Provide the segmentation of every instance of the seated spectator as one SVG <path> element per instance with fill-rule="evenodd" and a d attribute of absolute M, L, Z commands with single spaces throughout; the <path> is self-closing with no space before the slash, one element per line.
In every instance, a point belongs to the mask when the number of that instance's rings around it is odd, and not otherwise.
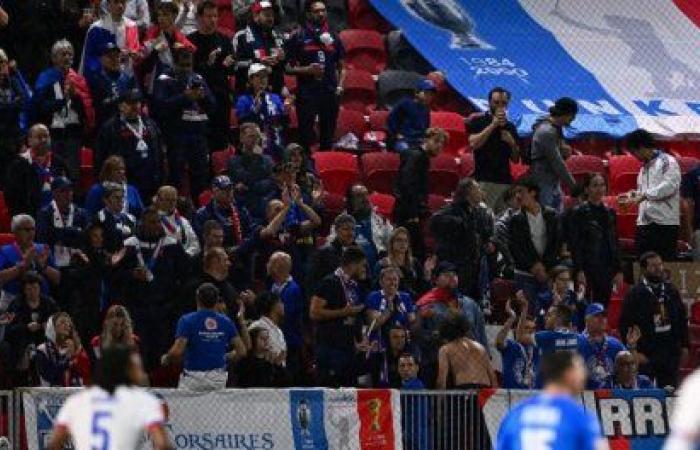
<path fill-rule="evenodd" d="M 42 276 L 41 289 L 42 294 L 49 295 L 49 282 L 53 285 L 58 285 L 62 276 L 56 268 L 49 247 L 35 242 L 35 221 L 31 216 L 24 214 L 13 216 L 11 226 L 15 241 L 16 242 L 0 247 L 0 285 L 2 289 L 0 296 L 0 311 L 4 311 L 12 300 L 20 293 L 20 282 L 24 274 L 28 271 L 34 271 Z"/>
<path fill-rule="evenodd" d="M 432 273 L 437 260 L 435 256 L 428 258 L 423 266 L 418 258 L 413 257 L 411 248 L 410 237 L 407 229 L 403 227 L 397 227 L 391 233 L 387 246 L 387 256 L 380 259 L 375 267 L 375 273 L 378 277 L 382 270 L 388 267 L 396 267 L 401 273 L 399 289 L 405 291 L 414 296 L 419 295 L 429 289 Z"/>
<path fill-rule="evenodd" d="M 287 346 L 283 332 L 280 326 L 284 321 L 285 315 L 284 305 L 279 295 L 272 293 L 262 293 L 256 300 L 257 312 L 260 313 L 260 318 L 249 325 L 249 331 L 255 329 L 262 328 L 268 332 L 269 344 L 268 350 L 271 362 L 275 365 L 284 367 L 286 365 L 287 351 Z"/>
<path fill-rule="evenodd" d="M 99 224 L 103 231 L 104 247 L 108 252 L 112 253 L 122 248 L 124 241 L 135 233 L 136 229 L 136 218 L 131 214 L 124 212 L 124 207 L 125 199 L 123 186 L 118 184 L 109 182 L 102 185 L 100 190 L 103 192 L 103 201 L 104 207 L 94 216 L 93 223 Z"/>
<path fill-rule="evenodd" d="M 317 250 L 311 259 L 307 276 L 307 286 L 314 287 L 324 278 L 332 272 L 334 267 L 338 267 L 344 250 L 349 247 L 356 245 L 354 240 L 355 236 L 356 222 L 354 218 L 348 214 L 340 214 L 335 219 L 333 225 L 335 232 L 335 238 Z"/>
<path fill-rule="evenodd" d="M 123 306 L 119 305 L 113 305 L 106 311 L 101 334 L 95 336 L 91 339 L 90 344 L 95 359 L 101 359 L 103 350 L 116 345 L 123 345 L 129 348 L 135 348 L 139 346 L 140 340 L 136 334 L 134 334 L 132 321 L 127 309 Z"/>
<path fill-rule="evenodd" d="M 426 132 L 430 126 L 430 106 L 435 97 L 437 88 L 432 80 L 424 79 L 417 82 L 415 94 L 412 98 L 404 98 L 393 106 L 387 118 L 387 124 L 389 147 L 398 152 L 403 152 L 412 147 L 420 147 L 426 137 Z"/>
<path fill-rule="evenodd" d="M 103 201 L 105 188 L 106 183 L 112 183 L 121 186 L 124 193 L 123 212 L 127 213 L 139 218 L 144 208 L 142 199 L 136 187 L 128 183 L 126 173 L 126 165 L 124 160 L 121 156 L 115 155 L 107 157 L 99 168 L 98 178 L 99 182 L 93 185 L 87 193 L 85 201 L 85 208 L 90 215 L 96 214 L 105 206 Z"/>
<path fill-rule="evenodd" d="M 349 187 L 346 199 L 346 208 L 344 212 L 354 217 L 356 222 L 355 229 L 355 243 L 364 251 L 368 261 L 369 267 L 375 267 L 379 258 L 386 253 L 390 236 L 393 228 L 390 222 L 379 215 L 369 201 L 369 190 L 363 185 L 358 183 Z M 333 240 L 335 236 L 333 227 L 329 236 L 329 240 Z"/>
<path fill-rule="evenodd" d="M 443 390 L 451 388 L 462 389 L 475 389 L 493 387 L 497 387 L 497 380 L 486 349 L 479 343 L 469 338 L 471 329 L 469 322 L 462 314 L 450 313 L 439 327 L 440 336 L 447 343 L 440 347 L 438 354 L 438 376 L 436 385 L 437 389 Z M 452 380 L 453 386 L 448 386 L 448 379 Z"/>
<path fill-rule="evenodd" d="M 79 177 L 80 161 L 80 151 L 85 141 L 84 136 L 89 136 L 93 131 L 95 124 L 95 114 L 91 93 L 85 78 L 72 69 L 74 53 L 72 44 L 65 39 L 55 42 L 51 51 L 52 67 L 41 72 L 36 82 L 33 104 L 36 109 L 37 121 L 48 124 L 51 135 L 53 147 L 53 153 L 61 157 L 66 164 L 69 178 L 76 181 Z"/>
<path fill-rule="evenodd" d="M 318 385 L 326 387 L 348 387 L 355 386 L 357 382 L 358 368 L 355 360 L 360 346 L 358 339 L 361 322 L 361 313 L 365 307 L 361 300 L 361 294 L 358 283 L 366 277 L 366 260 L 363 251 L 354 245 L 343 250 L 341 261 L 335 272 L 325 276 L 315 289 L 310 301 L 309 317 L 316 325 L 315 353 L 318 371 Z"/>
<path fill-rule="evenodd" d="M 9 211 L 11 215 L 24 214 L 36 215 L 40 208 L 47 206 L 52 201 L 51 190 L 51 182 L 55 176 L 67 176 L 67 167 L 65 161 L 59 156 L 52 153 L 51 148 L 51 138 L 48 128 L 42 124 L 35 124 L 29 129 L 27 137 L 27 148 L 17 154 L 6 168 L 6 178 L 4 194 Z"/>
<path fill-rule="evenodd" d="M 304 196 L 312 199 L 311 206 L 317 211 L 321 209 L 322 205 L 323 187 L 321 179 L 316 173 L 313 166 L 313 161 L 308 158 L 304 149 L 300 144 L 292 143 L 286 146 L 284 157 L 284 162 L 288 164 L 289 169 L 293 174 L 293 180 L 301 189 Z"/>
<path fill-rule="evenodd" d="M 190 192 L 193 199 L 197 199 L 206 188 L 209 177 L 209 152 L 207 138 L 209 131 L 209 118 L 215 109 L 216 101 L 204 79 L 193 71 L 193 55 L 191 49 L 184 48 L 176 50 L 173 55 L 174 69 L 166 71 L 155 80 L 151 110 L 161 130 L 168 149 L 167 157 L 171 184 L 182 190 L 185 175 L 189 173 Z M 185 171 L 185 166 L 189 166 L 189 171 Z"/>
<path fill-rule="evenodd" d="M 0 48 L 0 189 L 4 188 L 5 171 L 9 164 L 16 154 L 21 145 L 22 129 L 20 120 L 30 100 L 30 93 L 24 80 L 19 72 L 9 59 L 5 51 Z"/>
<path fill-rule="evenodd" d="M 113 155 L 120 156 L 123 160 L 132 185 L 149 203 L 164 178 L 163 171 L 164 151 L 160 131 L 155 122 L 142 113 L 142 96 L 138 90 L 132 89 L 123 94 L 118 102 L 119 114 L 112 117 L 105 122 L 100 129 L 95 149 L 95 167 L 102 167 L 106 159 Z"/>
<path fill-rule="evenodd" d="M 119 113 L 118 103 L 123 96 L 128 92 L 136 88 L 136 82 L 133 76 L 129 74 L 122 68 L 120 60 L 121 56 L 121 51 L 115 42 L 109 41 L 104 43 L 100 52 L 100 70 L 92 73 L 88 80 L 96 113 L 96 127 L 99 130 L 105 122 L 114 116 Z"/>
<path fill-rule="evenodd" d="M 507 318 L 496 337 L 496 347 L 501 354 L 503 379 L 501 388 L 508 389 L 535 389 L 535 377 L 538 371 L 539 359 L 539 352 L 535 345 L 534 336 L 536 329 L 534 320 L 528 317 L 528 312 L 522 308 L 522 304 L 518 301 L 518 315 L 511 306 L 511 299 L 506 302 L 505 311 Z M 514 339 L 507 337 L 516 322 L 518 323 Z"/>
<path fill-rule="evenodd" d="M 209 203 L 198 210 L 193 223 L 195 230 L 201 238 L 204 223 L 209 220 L 216 220 L 221 226 L 224 232 L 223 246 L 227 249 L 227 253 L 233 253 L 250 237 L 253 230 L 253 223 L 247 210 L 236 202 L 234 195 L 234 185 L 228 176 L 223 175 L 215 177 L 212 183 L 212 198 Z"/>
<path fill-rule="evenodd" d="M 367 321 L 370 325 L 369 330 L 370 338 L 379 342 L 379 351 L 385 351 L 389 343 L 389 332 L 396 326 L 400 326 L 406 329 L 415 329 L 417 325 L 416 307 L 409 293 L 399 290 L 400 271 L 394 267 L 387 267 L 380 272 L 379 281 L 380 290 L 371 292 L 365 300 Z"/>
<path fill-rule="evenodd" d="M 630 351 L 623 351 L 618 353 L 615 359 L 613 384 L 612 389 L 654 389 L 655 385 L 649 377 L 645 375 L 638 374 L 638 365 L 636 357 Z"/>
<path fill-rule="evenodd" d="M 278 362 L 277 355 L 271 350 L 270 337 L 270 333 L 268 329 L 263 327 L 251 328 L 250 333 L 252 343 L 252 347 L 247 357 L 242 360 L 239 364 L 238 371 L 238 384 L 244 388 L 284 387 L 286 384 L 286 372 L 284 367 L 276 363 Z"/>
<path fill-rule="evenodd" d="M 76 251 L 81 247 L 83 239 L 83 233 L 89 222 L 87 212 L 73 202 L 73 184 L 67 177 L 55 177 L 51 184 L 53 201 L 47 206 L 40 210 L 37 220 L 37 237 L 39 241 L 45 243 L 51 247 L 56 266 L 60 269 L 64 269 L 69 266 Z"/>
<path fill-rule="evenodd" d="M 161 186 L 157 192 L 155 200 L 155 205 L 160 216 L 163 229 L 166 235 L 176 240 L 183 248 L 189 257 L 194 257 L 200 253 L 200 248 L 199 241 L 188 219 L 182 216 L 176 207 L 178 199 L 178 192 L 176 188 L 172 186 Z"/>
<path fill-rule="evenodd" d="M 42 387 L 77 387 L 89 385 L 91 371 L 89 358 L 82 345 L 71 318 L 67 313 L 60 312 L 55 314 L 48 320 L 45 331 L 46 339 L 37 349 L 34 359 L 40 381 Z"/>
<path fill-rule="evenodd" d="M 401 390 L 425 390 L 425 385 L 418 377 L 420 367 L 417 358 L 413 354 L 405 352 L 399 356 L 398 371 L 401 381 Z"/>
<path fill-rule="evenodd" d="M 235 325 L 229 318 L 215 311 L 219 297 L 219 293 L 215 286 L 205 283 L 197 289 L 197 311 L 182 316 L 178 322 L 175 342 L 169 351 L 161 357 L 161 363 L 166 366 L 185 357 L 183 368 L 178 388 L 202 392 L 225 389 L 228 377 L 226 368 L 229 361 L 234 362 L 244 358 L 247 352 L 245 344 L 239 336 Z M 229 347 L 233 347 L 233 351 L 228 351 Z"/>
<path fill-rule="evenodd" d="M 236 108 L 236 115 L 239 123 L 255 123 L 261 128 L 263 139 L 262 146 L 264 153 L 277 161 L 282 161 L 285 144 L 284 133 L 288 119 L 286 105 L 280 96 L 267 91 L 268 85 L 269 69 L 264 64 L 253 63 L 248 70 L 249 93 L 240 96 L 237 101 Z"/>
<path fill-rule="evenodd" d="M 262 136 L 258 125 L 250 122 L 241 124 L 239 132 L 240 138 L 240 144 L 235 156 L 229 160 L 228 169 L 229 176 L 235 187 L 236 199 L 254 212 L 261 209 L 258 204 L 270 191 L 274 184 L 271 177 L 274 164 L 271 158 L 263 153 L 261 146 Z"/>

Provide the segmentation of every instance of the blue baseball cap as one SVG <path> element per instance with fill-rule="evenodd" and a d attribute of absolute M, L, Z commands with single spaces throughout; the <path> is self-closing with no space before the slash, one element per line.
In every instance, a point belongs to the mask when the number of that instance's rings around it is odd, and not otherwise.
<path fill-rule="evenodd" d="M 585 317 L 587 318 L 596 315 L 606 313 L 605 308 L 602 304 L 598 303 L 593 303 L 589 305 L 588 305 L 585 311 Z"/>
<path fill-rule="evenodd" d="M 432 80 L 426 79 L 421 79 L 417 84 L 416 89 L 419 91 L 436 91 L 437 89 L 436 85 L 435 84 Z"/>
<path fill-rule="evenodd" d="M 111 51 L 120 52 L 121 50 L 115 42 L 111 41 L 107 41 L 107 42 L 103 44 L 100 48 L 100 53 L 98 54 L 103 55 Z"/>
<path fill-rule="evenodd" d="M 212 186 L 217 188 L 220 189 L 226 189 L 232 186 L 233 186 L 233 184 L 231 180 L 228 176 L 224 175 L 220 175 L 216 177 L 215 177 L 212 182 Z"/>

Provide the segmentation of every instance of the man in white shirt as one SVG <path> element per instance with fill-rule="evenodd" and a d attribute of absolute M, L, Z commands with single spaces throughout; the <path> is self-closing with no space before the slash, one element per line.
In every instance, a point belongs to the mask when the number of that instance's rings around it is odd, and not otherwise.
<path fill-rule="evenodd" d="M 155 201 L 166 236 L 172 237 L 183 246 L 183 248 L 190 257 L 200 254 L 200 245 L 197 237 L 190 223 L 185 217 L 181 216 L 176 207 L 178 198 L 178 192 L 176 188 L 172 186 L 163 186 L 158 189 L 156 196 Z"/>
<path fill-rule="evenodd" d="M 696 450 L 700 444 L 700 410 L 697 399 L 700 397 L 700 371 L 697 371 L 688 377 L 681 387 L 675 405 L 670 423 L 670 434 L 664 446 L 664 450 Z"/>
<path fill-rule="evenodd" d="M 273 363 L 283 367 L 286 365 L 286 361 L 287 347 L 283 332 L 279 326 L 284 321 L 284 305 L 279 295 L 270 293 L 264 293 L 257 298 L 256 303 L 261 315 L 259 319 L 251 324 L 248 329 L 250 330 L 258 328 L 267 330 L 269 335 L 270 352 L 273 356 Z"/>
<path fill-rule="evenodd" d="M 665 261 L 673 261 L 676 257 L 677 242 L 679 233 L 680 217 L 680 195 L 681 173 L 678 163 L 674 157 L 657 149 L 652 134 L 645 130 L 638 129 L 626 136 L 627 148 L 644 164 L 638 175 L 636 190 L 618 196 L 618 202 L 622 205 L 639 204 L 639 211 L 637 221 L 636 246 L 639 255 L 652 251 L 660 254 Z"/>
<path fill-rule="evenodd" d="M 59 412 L 55 422 L 55 427 L 48 448 L 50 450 L 62 450 L 71 437 L 76 450 L 91 450 L 96 448 L 128 450 L 135 450 L 144 438 L 144 432 L 148 433 L 155 450 L 168 450 L 172 448 L 162 424 L 165 420 L 162 404 L 156 397 L 144 390 L 134 386 L 142 384 L 147 378 L 138 353 L 124 346 L 116 345 L 104 349 L 97 376 L 97 384 L 69 397 Z"/>

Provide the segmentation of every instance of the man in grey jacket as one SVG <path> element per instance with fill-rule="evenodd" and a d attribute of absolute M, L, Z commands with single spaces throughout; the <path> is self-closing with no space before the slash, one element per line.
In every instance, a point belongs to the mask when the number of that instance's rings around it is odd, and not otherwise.
<path fill-rule="evenodd" d="M 576 101 L 566 96 L 557 100 L 549 110 L 550 114 L 537 122 L 533 128 L 534 132 L 532 140 L 531 155 L 531 172 L 540 189 L 540 203 L 561 212 L 563 196 L 561 186 L 562 182 L 566 183 L 572 192 L 576 183 L 563 161 L 571 155 L 571 148 L 564 142 L 562 128 L 571 124 L 575 118 L 578 111 L 578 107 Z"/>

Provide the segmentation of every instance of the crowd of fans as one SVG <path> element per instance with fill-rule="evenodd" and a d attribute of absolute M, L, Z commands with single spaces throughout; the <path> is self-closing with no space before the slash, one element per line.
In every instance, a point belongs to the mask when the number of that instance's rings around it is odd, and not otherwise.
<path fill-rule="evenodd" d="M 652 136 L 642 129 L 628 135 L 625 146 L 643 163 L 637 189 L 619 197 L 620 204 L 639 204 L 637 247 L 643 274 L 625 296 L 618 338 L 608 334 L 605 315 L 612 293 L 624 283 L 614 212 L 602 202 L 607 193 L 606 178 L 593 172 L 577 184 L 564 163 L 571 153 L 561 131 L 577 117 L 577 102 L 562 97 L 534 127 L 531 145 L 521 141 L 506 113 L 511 93 L 497 87 L 489 93 L 489 111 L 469 122 L 469 140 L 476 162 L 475 177 L 461 179 L 448 205 L 432 214 L 428 205 L 430 163 L 450 139 L 444 130 L 430 127 L 430 108 L 437 88 L 426 78 L 389 112 L 387 148 L 400 154 L 400 170 L 394 182 L 396 203 L 391 221 L 372 208 L 367 187 L 357 182 L 348 188 L 345 211 L 324 225 L 324 188 L 309 155 L 333 147 L 344 71 L 342 43 L 327 20 L 324 1 L 306 1 L 303 23 L 285 35 L 275 29 L 276 2 L 234 2 L 249 22 L 230 40 L 217 30 L 217 6 L 209 0 L 184 1 L 107 0 L 97 5 L 77 0 L 63 4 L 30 0 L 0 10 L 0 26 L 10 27 L 0 41 L 9 52 L 0 51 L 0 182 L 12 219 L 13 243 L 0 247 L 0 386 L 78 386 L 90 383 L 90 369 L 105 347 L 118 342 L 139 348 L 154 385 L 174 384 L 172 373 L 179 373 L 179 387 L 196 390 L 242 387 L 323 386 L 388 386 L 408 389 L 493 387 L 529 389 L 540 386 L 537 369 L 541 355 L 559 350 L 578 350 L 587 362 L 590 388 L 633 388 L 677 386 L 679 365 L 688 357 L 688 322 L 679 293 L 664 274 L 663 262 L 674 259 L 680 227 L 681 174 L 674 156 L 658 151 Z M 512 280 L 516 288 L 505 306 L 505 319 L 494 343 L 503 358 L 499 376 L 494 369 L 485 325 L 496 317 L 490 288 L 496 278 Z M 92 146 L 98 181 L 82 195 L 80 150 Z M 211 176 L 210 153 L 235 142 L 236 152 L 229 158 L 227 175 Z M 294 102 L 299 120 L 299 143 L 290 140 L 288 111 Z M 694 201 L 700 192 L 697 169 L 683 186 L 684 196 Z M 529 174 L 515 181 L 508 169 L 511 160 L 529 164 Z M 562 184 L 578 199 L 575 207 L 564 209 Z M 297 78 L 296 96 L 285 86 L 285 75 Z M 230 131 L 232 110 L 238 122 L 236 137 Z"/>

